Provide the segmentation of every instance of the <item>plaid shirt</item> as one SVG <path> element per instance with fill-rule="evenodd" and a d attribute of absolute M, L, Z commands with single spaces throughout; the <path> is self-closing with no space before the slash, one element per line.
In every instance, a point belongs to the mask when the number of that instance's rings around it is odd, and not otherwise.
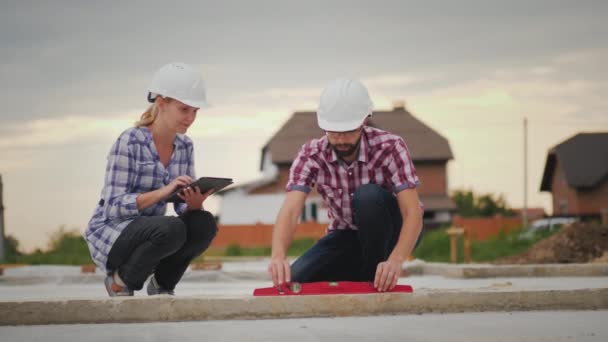
<path fill-rule="evenodd" d="M 363 130 L 357 159 L 349 165 L 340 160 L 330 146 L 326 136 L 310 141 L 304 145 L 291 166 L 289 180 L 286 187 L 287 191 L 297 190 L 309 193 L 314 185 L 328 207 L 328 215 L 331 221 L 328 231 L 339 229 L 357 229 L 353 222 L 352 197 L 357 187 L 364 184 L 374 183 L 395 194 L 405 189 L 417 187 L 420 183 L 407 147 L 403 139 L 398 136 L 376 128 L 365 126 Z"/>
<path fill-rule="evenodd" d="M 155 190 L 169 184 L 172 180 L 181 175 L 187 175 L 195 179 L 193 152 L 193 144 L 187 136 L 178 134 L 174 142 L 174 152 L 166 168 L 161 162 L 149 129 L 144 127 L 132 127 L 123 132 L 114 144 L 107 158 L 107 163 L 104 186 L 101 193 L 101 198 L 84 234 L 93 260 L 101 270 L 107 272 L 106 267 L 108 255 L 114 243 L 126 226 L 139 216 L 163 216 L 166 211 L 166 201 L 161 201 L 141 211 L 138 210 L 136 199 L 139 194 Z M 182 215 L 187 209 L 186 203 L 174 204 L 175 212 Z"/>

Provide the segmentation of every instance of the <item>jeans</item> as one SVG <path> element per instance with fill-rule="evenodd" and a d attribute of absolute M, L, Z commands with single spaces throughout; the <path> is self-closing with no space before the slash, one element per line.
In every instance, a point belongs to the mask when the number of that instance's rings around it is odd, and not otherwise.
<path fill-rule="evenodd" d="M 192 260 L 201 254 L 206 250 L 217 233 L 217 224 L 212 214 L 206 211 L 190 211 L 178 217 L 160 216 L 149 216 L 138 217 L 125 228 L 112 247 L 108 256 L 107 269 L 111 272 L 117 271 L 119 276 L 131 290 L 140 290 L 148 276 L 153 273 L 155 278 L 160 286 L 167 290 L 173 290 Z"/>
<path fill-rule="evenodd" d="M 336 281 L 373 281 L 378 263 L 382 262 L 387 260 L 398 240 L 403 222 L 397 199 L 393 194 L 374 184 L 366 184 L 357 188 L 353 196 L 352 202 L 354 223 L 359 230 L 335 230 L 320 239 L 317 243 L 294 262 L 291 267 L 292 281 L 297 282 Z M 422 232 L 416 243 L 416 247 L 420 243 Z"/>

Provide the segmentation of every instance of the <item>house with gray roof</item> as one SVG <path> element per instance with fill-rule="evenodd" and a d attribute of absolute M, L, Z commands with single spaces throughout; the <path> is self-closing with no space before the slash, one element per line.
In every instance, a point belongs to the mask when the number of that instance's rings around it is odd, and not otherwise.
<path fill-rule="evenodd" d="M 288 178 L 291 164 L 304 143 L 311 139 L 321 137 L 325 133 L 317 126 L 316 112 L 295 112 L 290 118 L 268 141 L 261 150 L 260 169 L 264 176 L 260 179 L 249 183 L 237 185 L 221 192 L 222 204 L 219 216 L 221 224 L 273 224 L 282 203 Z M 424 219 L 426 226 L 437 226 L 443 223 L 449 223 L 455 206 L 448 195 L 447 163 L 454 158 L 448 140 L 437 132 L 412 115 L 403 104 L 398 104 L 390 111 L 375 111 L 367 124 L 371 126 L 386 130 L 403 137 L 409 148 L 418 175 L 422 184 L 418 189 L 421 200 L 425 207 L 425 215 Z M 329 222 L 325 205 L 319 195 L 313 190 L 307 200 L 302 216 L 303 221 Z"/>
<path fill-rule="evenodd" d="M 602 214 L 608 212 L 608 132 L 601 132 L 597 133 L 580 133 L 568 139 L 549 150 L 546 161 L 540 188 L 541 191 L 551 192 L 553 199 L 553 215 L 560 216 L 573 216 L 599 218 Z"/>

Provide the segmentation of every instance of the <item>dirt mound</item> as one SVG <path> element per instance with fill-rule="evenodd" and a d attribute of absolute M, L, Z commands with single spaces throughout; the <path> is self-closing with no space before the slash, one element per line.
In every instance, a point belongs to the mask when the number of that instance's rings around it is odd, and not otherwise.
<path fill-rule="evenodd" d="M 570 263 L 582 263 L 591 262 L 595 259 L 602 257 L 603 253 L 608 252 L 608 226 L 602 226 L 595 224 L 590 224 L 577 223 L 564 227 L 558 232 L 547 238 L 540 241 L 531 247 L 528 251 L 518 255 L 510 256 L 497 260 L 495 264 L 515 264 Z"/>
<path fill-rule="evenodd" d="M 608 251 L 606 251 L 602 256 L 598 258 L 593 260 L 592 262 L 595 263 L 607 263 L 608 265 Z"/>

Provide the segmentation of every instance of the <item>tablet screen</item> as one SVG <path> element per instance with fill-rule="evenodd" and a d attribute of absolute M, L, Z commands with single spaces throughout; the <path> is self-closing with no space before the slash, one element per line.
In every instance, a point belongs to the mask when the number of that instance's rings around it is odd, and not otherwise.
<path fill-rule="evenodd" d="M 234 182 L 231 178 L 206 177 L 202 177 L 188 186 L 192 187 L 197 186 L 200 190 L 202 194 L 212 189 L 214 190 L 214 193 L 219 191 Z M 166 201 L 171 202 L 179 203 L 184 201 L 177 195 L 183 188 L 182 187 L 170 195 Z"/>

